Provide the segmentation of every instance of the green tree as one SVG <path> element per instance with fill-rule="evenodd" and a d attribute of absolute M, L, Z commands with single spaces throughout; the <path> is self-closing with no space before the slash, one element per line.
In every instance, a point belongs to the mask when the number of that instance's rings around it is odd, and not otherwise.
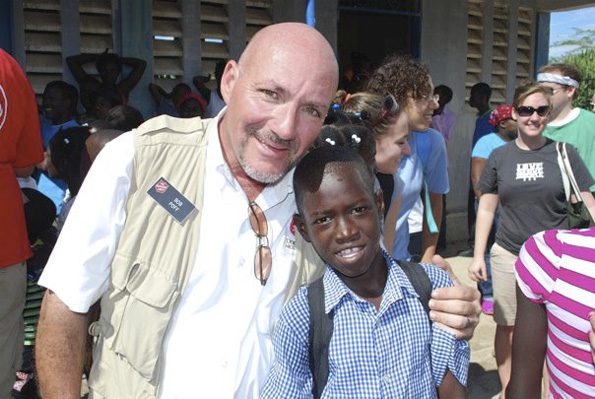
<path fill-rule="evenodd" d="M 577 54 L 570 54 L 563 57 L 559 62 L 571 64 L 579 69 L 583 78 L 579 90 L 579 96 L 575 99 L 574 104 L 575 105 L 583 108 L 590 109 L 589 105 L 592 97 L 595 92 L 595 49 L 590 49 Z"/>

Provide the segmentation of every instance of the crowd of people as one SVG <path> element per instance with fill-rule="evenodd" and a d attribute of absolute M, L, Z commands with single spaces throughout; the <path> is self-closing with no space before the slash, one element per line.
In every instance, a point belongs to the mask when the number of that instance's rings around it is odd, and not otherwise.
<path fill-rule="evenodd" d="M 33 93 L 17 63 L 1 51 L 0 86 L 6 98 L 0 114 L 1 178 L 9 188 L 3 198 L 12 231 L 0 234 L 3 251 L 0 266 L 0 319 L 9 321 L 0 328 L 0 397 L 13 388 L 14 397 L 37 398 L 37 383 L 43 398 L 80 397 L 83 374 L 93 397 L 334 397 L 466 398 L 470 352 L 469 343 L 482 311 L 496 320 L 495 352 L 503 398 L 537 397 L 546 360 L 550 393 L 555 397 L 595 397 L 594 277 L 587 269 L 595 263 L 595 228 L 570 230 L 568 210 L 583 206 L 584 224 L 594 219 L 595 115 L 571 106 L 582 79 L 573 66 L 554 64 L 541 69 L 536 81 L 518 85 L 513 103 L 491 109 L 489 85 L 480 82 L 472 88 L 469 105 L 478 110 L 475 131 L 461 132 L 456 113 L 448 108 L 454 93 L 447 85 L 435 86 L 426 64 L 409 56 L 389 56 L 376 68 L 360 53 L 355 74 L 339 79 L 337 60 L 327 40 L 314 29 L 294 22 L 265 27 L 254 36 L 238 60 L 218 61 L 215 72 L 216 89 L 207 88 L 211 76 L 196 76 L 190 85 L 180 82 L 169 92 L 156 84 L 148 85 L 156 116 L 147 120 L 127 100 L 144 73 L 145 61 L 109 53 L 68 57 L 67 63 L 80 88 L 59 80 L 47 84 L 38 113 Z M 446 142 L 459 133 L 473 138 L 469 190 L 472 261 L 468 272 L 478 289 L 460 284 L 438 251 L 444 244 L 446 196 L 450 188 Z M 579 190 L 568 195 L 563 158 L 573 171 L 571 181 Z M 99 76 L 89 74 L 83 65 L 94 62 Z M 29 104 L 16 114 L 12 103 Z M 30 337 L 23 353 L 23 333 Z M 29 318 L 22 324 L 25 303 Z"/>

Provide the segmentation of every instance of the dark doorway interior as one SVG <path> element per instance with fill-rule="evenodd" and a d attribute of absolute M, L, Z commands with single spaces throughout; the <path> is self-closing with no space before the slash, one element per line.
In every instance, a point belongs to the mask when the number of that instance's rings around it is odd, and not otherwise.
<path fill-rule="evenodd" d="M 376 8 L 340 6 L 339 11 L 338 32 L 338 56 L 341 72 L 341 76 L 355 69 L 357 74 L 357 62 L 358 56 L 368 58 L 371 68 L 377 67 L 388 54 L 411 54 L 415 56 L 419 55 L 419 37 L 420 19 L 419 12 L 414 11 L 390 10 Z"/>

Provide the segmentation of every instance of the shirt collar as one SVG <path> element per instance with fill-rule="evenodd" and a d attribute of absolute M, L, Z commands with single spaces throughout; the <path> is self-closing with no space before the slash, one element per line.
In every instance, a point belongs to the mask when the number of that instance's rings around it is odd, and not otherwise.
<path fill-rule="evenodd" d="M 396 261 L 386 251 L 382 250 L 384 258 L 388 267 L 388 275 L 380 308 L 388 306 L 397 301 L 403 298 L 403 289 L 411 295 L 415 297 L 419 297 L 413 286 L 406 275 Z M 353 299 L 357 301 L 363 301 L 345 285 L 331 266 L 327 264 L 327 271 L 323 278 L 323 282 L 325 293 L 325 313 L 328 313 L 340 304 L 342 298 L 348 295 Z"/>

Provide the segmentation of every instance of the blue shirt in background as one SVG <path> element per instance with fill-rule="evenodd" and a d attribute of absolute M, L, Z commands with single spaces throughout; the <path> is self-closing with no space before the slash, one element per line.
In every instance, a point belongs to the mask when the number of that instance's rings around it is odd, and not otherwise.
<path fill-rule="evenodd" d="M 403 188 L 401 208 L 397 222 L 395 240 L 393 244 L 393 255 L 396 260 L 407 260 L 411 257 L 408 251 L 409 237 L 409 228 L 407 219 L 416 202 L 419 198 L 425 181 L 430 193 L 446 194 L 449 190 L 447 155 L 445 141 L 442 135 L 434 129 L 429 129 L 423 132 L 411 132 L 410 139 L 411 154 L 402 158 L 398 174 L 398 178 L 405 183 Z M 393 196 L 393 202 L 397 197 Z"/>
<path fill-rule="evenodd" d="M 479 139 L 473 148 L 471 158 L 477 158 L 488 159 L 493 150 L 506 144 L 507 142 L 500 137 L 497 133 L 491 133 L 486 135 Z"/>

